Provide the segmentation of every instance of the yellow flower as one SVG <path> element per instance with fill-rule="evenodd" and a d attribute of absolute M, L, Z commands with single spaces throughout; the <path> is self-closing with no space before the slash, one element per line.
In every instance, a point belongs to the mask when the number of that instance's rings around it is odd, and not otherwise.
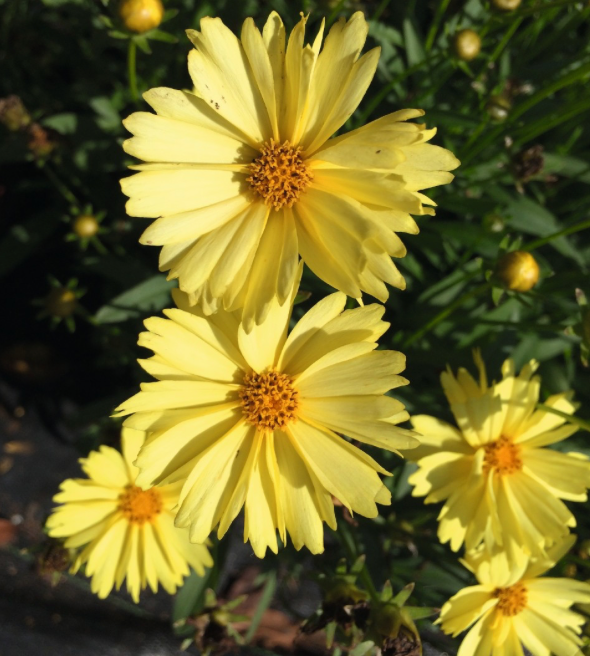
<path fill-rule="evenodd" d="M 354 112 L 374 76 L 379 56 L 379 48 L 360 56 L 369 28 L 361 12 L 332 26 L 322 49 L 323 23 L 312 45 L 304 45 L 306 20 L 303 16 L 286 43 L 285 27 L 277 13 L 272 11 L 261 34 L 250 17 L 243 25 L 241 41 L 217 18 L 202 18 L 201 31 L 187 30 L 194 47 L 187 60 L 195 93 L 157 87 L 143 95 L 156 113 L 137 112 L 123 122 L 134 137 L 123 143 L 126 152 L 147 163 L 131 167 L 142 172 L 122 180 L 122 191 L 130 198 L 126 209 L 131 216 L 158 218 L 143 234 L 141 243 L 162 246 L 160 265 L 206 314 L 244 307 L 246 328 L 263 320 L 275 295 L 282 305 L 290 294 L 290 281 L 300 256 L 321 279 L 352 297 L 359 299 L 364 291 L 384 302 L 389 296 L 384 282 L 403 289 L 406 283 L 389 256 L 402 257 L 406 251 L 396 232 L 419 232 L 410 214 L 433 214 L 432 202 L 418 191 L 450 182 L 459 162 L 449 151 L 426 143 L 437 131 L 405 121 L 424 115 L 423 110 L 401 110 L 329 141 Z"/>
<path fill-rule="evenodd" d="M 410 478 L 414 496 L 426 496 L 426 503 L 446 502 L 439 516 L 439 539 L 456 551 L 465 540 L 467 550 L 475 548 L 484 540 L 488 548 L 498 543 L 515 554 L 522 549 L 525 553 L 542 555 L 545 548 L 559 541 L 575 523 L 574 517 L 561 500 L 585 501 L 590 483 L 590 461 L 580 453 L 563 453 L 541 447 L 559 442 L 578 430 L 556 414 L 536 408 L 539 398 L 540 379 L 532 376 L 538 364 L 531 360 L 516 377 L 513 361 L 507 360 L 502 367 L 503 379 L 489 386 L 480 353 L 476 352 L 475 357 L 480 375 L 477 383 L 465 369 L 460 369 L 456 378 L 450 370 L 442 374 L 441 381 L 459 429 L 433 417 L 422 415 L 411 418 L 414 427 L 420 434 L 421 447 L 411 457 L 417 459 L 418 469 Z M 569 392 L 550 396 L 544 404 L 568 415 L 576 409 Z"/>
<path fill-rule="evenodd" d="M 257 556 L 263 557 L 267 547 L 278 552 L 276 529 L 284 543 L 288 532 L 297 550 L 306 545 L 314 554 L 323 551 L 323 522 L 336 529 L 332 495 L 351 511 L 370 518 L 378 514 L 376 503 L 389 504 L 391 496 L 378 474 L 389 474 L 377 462 L 338 434 L 392 451 L 417 444 L 412 432 L 394 425 L 409 418 L 402 404 L 383 393 L 408 382 L 397 374 L 405 368 L 405 358 L 400 352 L 374 351 L 388 324 L 382 321 L 383 307 L 375 304 L 343 312 L 347 296 L 338 292 L 323 299 L 300 320 L 287 338 L 287 330 L 297 284 L 282 307 L 275 299 L 264 322 L 247 334 L 237 315 L 222 311 L 208 318 L 191 313 L 185 296 L 175 295 L 181 309 L 165 310 L 166 318 L 153 317 L 144 322 L 148 331 L 140 334 L 139 344 L 152 350 L 156 355 L 139 363 L 159 381 L 142 385 L 142 391 L 118 407 L 119 416 L 134 413 L 124 425 L 148 431 L 148 437 L 137 460 L 142 485 L 183 481 L 175 525 L 190 528 L 190 541 L 203 542 L 216 525 L 221 538 L 245 505 L 244 541 L 249 539 Z"/>
<path fill-rule="evenodd" d="M 500 552 L 490 555 L 485 549 L 467 558 L 465 563 L 475 574 L 479 584 L 462 590 L 443 605 L 439 621 L 444 631 L 455 636 L 473 625 L 461 644 L 457 656 L 524 656 L 523 645 L 534 656 L 581 656 L 579 635 L 586 618 L 570 610 L 573 603 L 590 603 L 590 584 L 567 578 L 538 578 L 567 552 L 575 538 L 571 536 L 551 552 L 552 560 L 534 561 L 527 560 L 521 567 L 508 569 L 504 553 Z"/>
<path fill-rule="evenodd" d="M 126 578 L 128 591 L 137 603 L 140 591 L 148 585 L 155 593 L 159 581 L 166 591 L 173 594 L 189 571 L 189 564 L 201 576 L 205 567 L 211 567 L 213 562 L 206 546 L 190 544 L 187 532 L 174 527 L 174 516 L 171 510 L 177 503 L 180 486 L 176 484 L 155 488 L 139 487 L 136 480 L 137 470 L 132 464 L 146 435 L 142 432 L 130 429 L 122 429 L 122 454 L 112 448 L 104 446 L 80 461 L 88 479 L 69 479 L 64 481 L 54 501 L 63 505 L 57 507 L 47 521 L 49 535 L 56 538 L 66 538 L 64 546 L 71 549 L 84 548 L 77 556 L 72 568 L 74 573 L 85 563 L 85 574 L 92 577 L 91 588 L 101 598 L 106 597 L 115 585 L 118 590 Z"/>

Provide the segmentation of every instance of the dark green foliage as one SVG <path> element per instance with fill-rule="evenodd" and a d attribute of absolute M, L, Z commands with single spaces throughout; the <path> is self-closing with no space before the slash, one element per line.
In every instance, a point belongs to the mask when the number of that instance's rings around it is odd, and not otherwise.
<path fill-rule="evenodd" d="M 135 39 L 138 92 L 157 86 L 191 88 L 185 61 L 190 45 L 183 33 L 206 15 L 218 15 L 235 31 L 249 14 L 261 26 L 271 8 L 280 12 L 289 30 L 303 11 L 310 12 L 309 33 L 314 34 L 323 15 L 330 23 L 361 8 L 371 23 L 369 45 L 383 48 L 377 76 L 346 130 L 403 107 L 425 108 L 427 125 L 439 127 L 434 142 L 453 151 L 462 162 L 453 184 L 431 191 L 438 208 L 436 217 L 419 217 L 420 235 L 402 237 L 409 253 L 398 265 L 407 279 L 407 291 L 392 290 L 386 315 L 392 326 L 380 346 L 405 352 L 410 386 L 395 391 L 411 412 L 450 417 L 437 377 L 446 365 L 471 367 L 471 348 L 480 347 L 493 379 L 505 357 L 513 356 L 519 367 L 531 358 L 541 361 L 542 397 L 573 387 L 580 405 L 579 417 L 590 419 L 590 374 L 587 365 L 589 342 L 588 311 L 576 301 L 590 293 L 590 125 L 590 5 L 566 0 L 529 0 L 515 12 L 495 13 L 485 0 L 378 0 L 229 1 L 168 0 L 166 7 L 179 11 L 160 29 Z M 51 393 L 72 400 L 79 411 L 68 421 L 82 433 L 79 445 L 81 453 L 108 439 L 106 414 L 135 390 L 140 373 L 134 359 L 145 356 L 135 344 L 143 319 L 172 304 L 165 276 L 157 273 L 157 250 L 137 243 L 146 222 L 126 217 L 119 181 L 131 160 L 120 147 L 127 135 L 120 120 L 137 109 L 148 110 L 142 100 L 135 101 L 128 69 L 130 37 L 116 21 L 114 4 L 106 0 L 0 0 L 0 99 L 18 95 L 38 130 L 32 135 L 30 124 L 11 131 L 0 124 L 0 283 L 2 287 L 2 354 L 17 344 L 44 343 L 68 366 Z M 438 607 L 470 578 L 451 553 L 435 541 L 436 509 L 410 497 L 407 478 L 413 467 L 391 454 L 378 456 L 396 475 L 389 481 L 395 502 L 375 521 L 360 519 L 357 527 L 340 518 L 341 531 L 326 538 L 335 547 L 313 562 L 317 568 L 332 572 L 342 555 L 351 563 L 366 553 L 366 565 L 359 583 L 379 589 L 390 579 L 396 591 L 415 581 L 411 605 Z M 73 334 L 38 317 L 33 301 L 50 291 L 49 279 L 76 280 L 85 291 Z M 489 275 L 501 253 L 518 248 L 533 253 L 541 268 L 541 281 L 532 291 L 521 294 L 494 289 Z M 101 217 L 98 247 L 69 237 L 74 219 L 89 208 Z M 468 27 L 482 36 L 481 54 L 468 63 L 453 55 L 453 34 Z M 306 271 L 295 318 L 331 290 Z M 184 619 L 203 596 L 205 586 L 192 577 L 179 595 L 176 619 Z M 290 548 L 264 562 L 268 569 L 287 566 L 295 578 L 301 577 L 300 556 Z M 580 539 L 590 539 L 590 514 L 586 505 L 576 505 Z M 590 454 L 586 433 L 581 431 L 570 442 Z M 586 578 L 589 560 L 578 558 L 578 568 Z M 0 374 L 20 383 L 5 366 Z"/>

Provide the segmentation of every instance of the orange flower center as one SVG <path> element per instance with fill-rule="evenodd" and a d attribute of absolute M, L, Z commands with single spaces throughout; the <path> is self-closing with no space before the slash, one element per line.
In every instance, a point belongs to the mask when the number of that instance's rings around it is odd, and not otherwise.
<path fill-rule="evenodd" d="M 502 436 L 498 440 L 483 447 L 485 452 L 483 467 L 485 472 L 492 470 L 500 474 L 511 474 L 522 469 L 521 449 L 518 445 L 514 444 L 510 438 Z"/>
<path fill-rule="evenodd" d="M 525 586 L 522 583 L 518 583 L 508 588 L 496 588 L 491 595 L 499 600 L 496 609 L 506 616 L 513 616 L 518 614 L 526 607 L 528 598 Z"/>
<path fill-rule="evenodd" d="M 297 417 L 298 399 L 298 392 L 293 386 L 293 380 L 289 375 L 273 370 L 261 374 L 254 372 L 244 375 L 243 384 L 239 391 L 243 412 L 248 423 L 255 425 L 258 430 L 269 430 L 282 429 L 291 421 L 295 421 Z"/>
<path fill-rule="evenodd" d="M 152 522 L 158 514 L 162 511 L 163 505 L 161 494 L 156 488 L 152 488 L 144 490 L 137 486 L 129 484 L 119 498 L 119 509 L 130 523 L 142 525 L 146 522 Z"/>
<path fill-rule="evenodd" d="M 272 139 L 262 146 L 259 157 L 254 160 L 250 165 L 251 174 L 247 179 L 252 189 L 264 199 L 265 204 L 273 206 L 277 212 L 282 206 L 292 207 L 313 178 L 313 174 L 306 165 L 301 152 L 301 147 L 293 147 L 288 140 L 281 144 Z"/>

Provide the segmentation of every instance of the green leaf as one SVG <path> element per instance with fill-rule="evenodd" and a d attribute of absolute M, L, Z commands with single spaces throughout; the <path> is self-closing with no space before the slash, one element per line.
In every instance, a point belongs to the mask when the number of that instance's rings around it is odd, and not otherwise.
<path fill-rule="evenodd" d="M 353 649 L 349 652 L 350 656 L 363 656 L 369 652 L 373 648 L 375 644 L 373 641 L 366 641 L 359 644 Z"/>
<path fill-rule="evenodd" d="M 159 311 L 170 303 L 170 292 L 174 284 L 166 280 L 165 276 L 159 275 L 150 278 L 119 295 L 98 310 L 95 317 L 95 321 L 100 324 L 120 322 L 147 312 Z"/>
<path fill-rule="evenodd" d="M 114 131 L 120 129 L 121 125 L 121 118 L 118 112 L 113 106 L 110 99 L 103 96 L 90 99 L 89 102 L 90 107 L 94 110 L 97 115 L 96 123 L 103 131 Z"/>
<path fill-rule="evenodd" d="M 505 214 L 511 227 L 524 233 L 544 237 L 563 229 L 563 226 L 549 210 L 527 196 L 510 194 L 498 186 L 490 185 L 487 192 L 497 200 L 505 204 Z M 580 254 L 565 237 L 558 237 L 550 243 L 560 253 L 570 258 L 579 264 L 584 266 L 584 259 Z"/>
<path fill-rule="evenodd" d="M 42 124 L 47 127 L 51 128 L 64 135 L 73 134 L 76 130 L 78 122 L 78 118 L 76 114 L 72 113 L 60 113 L 46 118 L 42 120 Z"/>
<path fill-rule="evenodd" d="M 208 582 L 211 574 L 211 570 L 207 570 L 202 578 L 193 569 L 178 592 L 175 597 L 172 613 L 172 618 L 173 624 L 180 622 L 184 620 L 202 609 Z"/>
<path fill-rule="evenodd" d="M 414 583 L 409 583 L 397 594 L 393 600 L 393 604 L 394 603 L 399 606 L 403 606 L 411 595 L 414 589 L 415 585 Z"/>
<path fill-rule="evenodd" d="M 403 22 L 403 28 L 404 42 L 407 55 L 408 63 L 411 67 L 420 63 L 427 57 L 420 37 L 415 24 L 412 18 L 406 17 Z"/>
<path fill-rule="evenodd" d="M 268 608 L 273 598 L 277 584 L 276 574 L 274 571 L 269 573 L 263 591 L 247 632 L 245 635 L 245 642 L 249 643 L 253 638 L 265 612 Z"/>
<path fill-rule="evenodd" d="M 154 29 L 149 32 L 148 37 L 149 39 L 164 42 L 173 44 L 178 42 L 177 38 L 171 34 L 162 30 Z"/>
<path fill-rule="evenodd" d="M 151 49 L 149 45 L 148 40 L 144 34 L 140 36 L 136 36 L 132 37 L 135 43 L 139 49 L 146 54 L 151 54 Z"/>

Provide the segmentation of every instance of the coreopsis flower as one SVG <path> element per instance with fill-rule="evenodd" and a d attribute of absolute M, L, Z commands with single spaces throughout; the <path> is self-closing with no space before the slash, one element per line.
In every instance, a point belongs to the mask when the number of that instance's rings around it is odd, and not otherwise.
<path fill-rule="evenodd" d="M 439 622 L 445 632 L 455 636 L 472 626 L 462 642 L 457 656 L 524 656 L 523 646 L 534 656 L 574 656 L 581 653 L 579 635 L 587 618 L 569 609 L 573 603 L 590 603 L 590 584 L 568 578 L 541 577 L 573 544 L 573 536 L 563 542 L 553 549 L 549 560 L 533 561 L 528 560 L 520 567 L 510 566 L 506 560 L 506 554 L 500 551 L 491 555 L 485 549 L 466 558 L 464 564 L 472 570 L 478 580 L 478 585 L 464 588 L 443 605 Z"/>
<path fill-rule="evenodd" d="M 172 484 L 157 488 L 141 487 L 136 482 L 137 470 L 133 464 L 145 436 L 143 432 L 125 428 L 122 432 L 122 453 L 104 445 L 80 461 L 88 479 L 67 479 L 61 484 L 60 491 L 53 499 L 59 504 L 47 521 L 49 536 L 57 538 L 65 538 L 64 547 L 80 550 L 73 563 L 71 572 L 76 572 L 83 564 L 85 574 L 91 578 L 91 589 L 102 598 L 106 597 L 115 585 L 118 590 L 125 579 L 127 589 L 134 601 L 138 603 L 140 591 L 148 585 L 155 592 L 160 582 L 166 591 L 173 594 L 189 572 L 189 565 L 200 575 L 214 563 L 205 544 L 194 545 L 190 543 L 187 531 L 175 527 L 172 509 L 177 503 L 180 485 Z"/>
<path fill-rule="evenodd" d="M 373 78 L 379 58 L 379 47 L 360 56 L 369 28 L 361 12 L 333 25 L 322 47 L 323 23 L 312 45 L 305 44 L 306 17 L 302 17 L 286 41 L 285 28 L 278 14 L 272 11 L 261 34 L 250 17 L 245 21 L 239 40 L 218 18 L 202 18 L 200 31 L 186 31 L 195 48 L 189 53 L 188 65 L 195 93 L 165 88 L 152 89 L 143 96 L 157 113 L 135 112 L 123 123 L 134 136 L 123 144 L 126 152 L 147 163 L 131 167 L 141 172 L 121 181 L 130 216 L 158 218 L 143 234 L 140 242 L 161 247 L 160 266 L 206 313 L 243 308 L 246 328 L 263 320 L 275 295 L 282 305 L 290 294 L 290 281 L 300 256 L 321 279 L 355 299 L 365 291 L 383 302 L 389 295 L 384 282 L 402 289 L 406 284 L 389 256 L 402 257 L 406 251 L 396 232 L 419 232 L 412 215 L 433 214 L 430 201 L 420 190 L 451 182 L 458 160 L 446 149 L 426 143 L 437 131 L 406 120 L 423 116 L 423 110 L 407 109 L 390 114 L 352 132 L 330 139 L 355 111 Z"/>
<path fill-rule="evenodd" d="M 158 381 L 141 385 L 141 391 L 118 407 L 119 415 L 130 415 L 124 425 L 148 431 L 148 437 L 135 462 L 141 471 L 138 482 L 143 485 L 183 482 L 175 525 L 190 528 L 190 540 L 202 543 L 217 525 L 220 538 L 245 506 L 244 538 L 261 558 L 268 547 L 277 553 L 277 530 L 284 544 L 288 532 L 296 549 L 306 546 L 314 553 L 323 551 L 323 522 L 336 529 L 333 496 L 351 511 L 370 518 L 378 514 L 376 503 L 389 505 L 391 496 L 378 474 L 389 474 L 372 458 L 339 434 L 392 451 L 417 444 L 412 432 L 395 426 L 409 417 L 401 403 L 383 393 L 408 382 L 398 375 L 406 366 L 402 353 L 374 350 L 388 324 L 382 321 L 383 307 L 375 304 L 343 312 L 347 297 L 340 291 L 323 299 L 304 316 L 287 337 L 288 325 L 297 284 L 283 305 L 274 300 L 264 321 L 247 334 L 238 314 L 221 311 L 210 317 L 200 316 L 177 294 L 182 309 L 164 310 L 166 318 L 154 317 L 145 320 L 147 331 L 140 335 L 139 344 L 153 350 L 154 356 L 139 363 Z"/>
<path fill-rule="evenodd" d="M 590 483 L 590 460 L 580 453 L 564 453 L 545 448 L 572 435 L 578 429 L 560 416 L 536 407 L 539 400 L 540 378 L 534 375 L 538 363 L 531 361 L 516 375 L 513 360 L 507 360 L 502 366 L 502 381 L 488 385 L 484 363 L 477 351 L 474 356 L 479 370 L 479 382 L 462 368 L 455 377 L 450 369 L 442 374 L 441 381 L 458 428 L 436 418 L 424 415 L 414 416 L 412 422 L 420 437 L 421 446 L 416 454 L 418 469 L 409 479 L 415 496 L 426 496 L 426 503 L 445 502 L 439 516 L 438 538 L 456 551 L 465 542 L 466 549 L 474 549 L 484 540 L 489 549 L 495 544 L 503 545 L 516 556 L 521 549 L 527 554 L 542 555 L 545 548 L 561 540 L 575 524 L 575 518 L 562 501 L 585 501 Z M 571 391 L 549 397 L 543 404 L 567 415 L 575 411 Z"/>

